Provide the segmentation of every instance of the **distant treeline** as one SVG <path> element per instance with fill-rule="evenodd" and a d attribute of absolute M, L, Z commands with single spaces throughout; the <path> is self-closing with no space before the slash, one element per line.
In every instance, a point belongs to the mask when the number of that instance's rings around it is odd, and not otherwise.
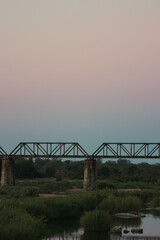
<path fill-rule="evenodd" d="M 58 179 L 64 178 L 77 179 L 83 179 L 84 169 L 84 161 L 78 161 L 66 160 L 64 161 L 56 159 L 40 159 L 38 158 L 33 160 L 32 158 L 28 159 L 20 159 L 15 159 L 15 176 L 17 179 L 36 178 L 47 178 L 54 177 Z M 139 181 L 148 181 L 155 182 L 160 176 L 160 164 L 152 164 L 144 163 L 134 164 L 128 160 L 124 159 L 120 159 L 117 161 L 105 161 L 97 160 L 97 179 L 104 179 L 109 178 L 120 179 L 125 178 L 126 180 Z"/>

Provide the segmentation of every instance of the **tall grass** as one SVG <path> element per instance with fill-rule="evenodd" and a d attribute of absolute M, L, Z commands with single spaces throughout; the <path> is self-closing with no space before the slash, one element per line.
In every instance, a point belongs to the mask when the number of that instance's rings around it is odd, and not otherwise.
<path fill-rule="evenodd" d="M 39 199 L 29 199 L 25 200 L 22 204 L 22 206 L 26 211 L 35 216 L 39 218 L 39 217 L 43 217 L 49 221 L 56 219 L 76 218 L 80 216 L 82 214 L 83 210 L 83 206 L 81 202 L 77 200 L 75 201 L 71 198 L 61 198 L 56 197 L 58 198 L 53 198 L 47 199 L 43 198 Z"/>
<path fill-rule="evenodd" d="M 30 188 L 35 189 L 40 193 L 45 194 L 45 193 L 49 194 L 53 192 L 64 192 L 68 190 L 68 189 L 79 188 L 83 188 L 83 182 L 82 180 L 78 180 L 62 179 L 59 181 L 58 181 L 54 178 L 39 178 L 41 179 L 36 179 L 28 180 L 30 179 L 24 180 L 17 180 L 16 185 L 17 187 L 22 188 Z"/>
<path fill-rule="evenodd" d="M 0 221 L 0 239 L 7 240 L 19 240 L 21 239 L 26 240 L 30 239 L 31 240 L 38 240 L 45 235 L 44 234 L 45 227 L 41 220 L 35 218 L 28 213 L 21 209 L 13 208 L 7 208 L 5 207 L 4 209 L 0 211 L 0 216 L 1 214 Z"/>
<path fill-rule="evenodd" d="M 116 197 L 112 195 L 111 195 L 107 198 L 103 199 L 101 203 L 99 205 L 99 209 L 102 210 L 108 211 L 110 213 L 127 212 L 136 211 L 136 212 L 140 211 L 142 204 L 141 200 L 139 198 L 130 196 L 128 197 Z"/>
<path fill-rule="evenodd" d="M 95 211 L 91 211 L 85 212 L 83 216 L 81 217 L 80 222 L 83 227 L 85 230 L 85 232 L 93 232 L 108 231 L 110 230 L 111 220 L 111 219 L 108 213 L 103 211 L 97 210 L 93 210 Z"/>
<path fill-rule="evenodd" d="M 157 198 L 153 198 L 151 202 L 151 206 L 154 207 L 160 207 L 160 197 L 155 197 Z"/>
<path fill-rule="evenodd" d="M 39 194 L 37 189 L 36 188 L 28 187 L 16 187 L 18 186 L 11 187 L 7 187 L 3 186 L 5 187 L 0 187 L 0 195 L 3 196 L 10 198 L 15 198 L 30 197 L 37 197 L 38 195 Z"/>
<path fill-rule="evenodd" d="M 94 210 L 104 197 L 105 196 L 106 197 L 103 192 L 99 193 L 99 195 L 96 191 L 94 192 L 83 193 L 68 195 L 64 197 L 44 198 L 28 198 L 22 201 L 21 207 L 31 214 L 37 217 L 44 217 L 48 220 L 50 221 L 56 219 L 77 218 L 78 218 L 82 215 L 84 211 L 93 210 Z"/>
<path fill-rule="evenodd" d="M 122 212 L 135 211 L 139 211 L 141 207 L 141 202 L 140 198 L 132 196 L 124 196 L 122 197 L 116 196 L 117 193 L 113 191 L 101 190 L 102 191 L 97 191 L 74 194 L 67 195 L 64 197 L 42 198 L 28 197 L 16 199 L 14 198 L 2 200 L 0 202 L 0 210 L 5 206 L 24 209 L 26 211 L 30 214 L 36 217 L 40 218 L 42 217 L 49 221 L 56 219 L 61 219 L 78 218 L 86 211 L 94 210 L 98 206 L 99 210 L 104 210 L 110 212 L 108 213 Z"/>
<path fill-rule="evenodd" d="M 127 192 L 123 191 L 119 191 L 115 192 L 115 196 L 124 197 L 130 196 L 139 198 L 140 199 L 141 199 L 143 206 L 145 206 L 149 204 L 152 200 L 152 199 L 160 197 L 160 190 L 156 190 L 152 189 L 153 190 L 146 189 L 145 190 L 135 191 L 131 191 Z"/>

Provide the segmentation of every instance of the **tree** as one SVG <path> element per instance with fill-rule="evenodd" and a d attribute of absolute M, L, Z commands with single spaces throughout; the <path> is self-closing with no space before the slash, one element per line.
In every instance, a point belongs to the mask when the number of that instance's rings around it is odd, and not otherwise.
<path fill-rule="evenodd" d="M 28 160 L 20 160 L 22 161 L 15 162 L 15 174 L 16 178 L 24 179 L 25 178 L 33 178 L 38 176 L 38 174 L 33 162 L 32 162 Z"/>

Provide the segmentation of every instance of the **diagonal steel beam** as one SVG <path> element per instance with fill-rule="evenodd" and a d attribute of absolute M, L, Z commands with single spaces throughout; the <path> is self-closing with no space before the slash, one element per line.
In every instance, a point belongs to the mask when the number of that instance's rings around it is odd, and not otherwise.
<path fill-rule="evenodd" d="M 7 154 L 4 149 L 0 146 L 0 156 L 2 156 L 7 155 Z"/>

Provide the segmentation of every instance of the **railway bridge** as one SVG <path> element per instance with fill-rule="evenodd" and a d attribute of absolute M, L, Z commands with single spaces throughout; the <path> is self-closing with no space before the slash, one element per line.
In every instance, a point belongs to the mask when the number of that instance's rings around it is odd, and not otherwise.
<path fill-rule="evenodd" d="M 160 143 L 104 143 L 99 146 L 92 154 L 88 154 L 86 150 L 78 143 L 74 142 L 21 142 L 8 154 L 0 145 L 0 157 L 2 160 L 1 185 L 2 186 L 15 184 L 14 169 L 14 160 L 17 158 L 26 158 L 30 157 L 35 158 L 37 157 L 42 158 L 59 158 L 63 159 L 67 158 L 72 159 L 84 159 L 84 189 L 95 189 L 96 167 L 96 159 L 117 159 L 121 158 L 134 159 L 160 159 Z"/>

